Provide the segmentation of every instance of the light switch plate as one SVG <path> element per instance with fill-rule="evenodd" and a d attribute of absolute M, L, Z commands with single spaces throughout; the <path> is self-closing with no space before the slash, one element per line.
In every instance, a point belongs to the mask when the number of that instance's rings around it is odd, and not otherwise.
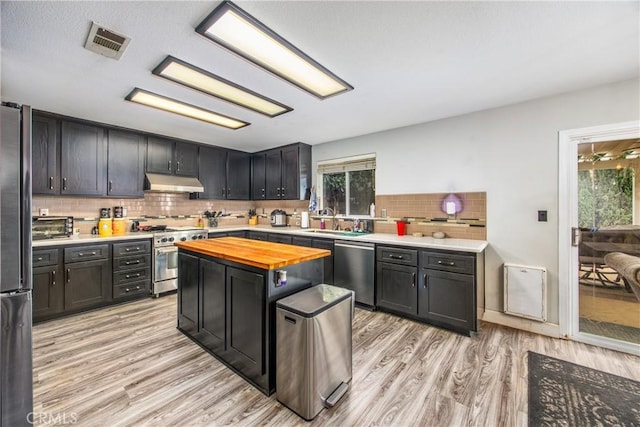
<path fill-rule="evenodd" d="M 39 215 L 42 216 L 48 216 L 49 214 L 49 210 L 45 208 L 40 208 L 39 211 Z"/>
<path fill-rule="evenodd" d="M 538 221 L 541 222 L 547 222 L 548 218 L 547 217 L 547 210 L 539 210 L 538 213 Z"/>

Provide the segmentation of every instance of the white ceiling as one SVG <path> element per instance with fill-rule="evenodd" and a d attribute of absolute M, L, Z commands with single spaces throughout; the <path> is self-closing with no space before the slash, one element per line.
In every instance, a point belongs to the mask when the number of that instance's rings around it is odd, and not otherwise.
<path fill-rule="evenodd" d="M 405 126 L 622 80 L 639 77 L 639 2 L 506 2 L 282 1 L 237 2 L 237 4 L 356 88 L 352 91 L 322 101 L 233 55 L 195 33 L 194 29 L 220 2 L 204 2 L 21 2 L 1 1 L 1 100 L 27 104 L 42 110 L 200 142 L 251 151 L 299 141 L 314 144 Z M 152 76 L 150 72 L 168 53 L 293 107 L 294 111 L 272 119 Z M 250 126 L 234 131 L 124 101 L 125 96 L 136 86 L 250 122 Z M 83 49 L 92 20 L 133 39 L 119 62 Z"/>

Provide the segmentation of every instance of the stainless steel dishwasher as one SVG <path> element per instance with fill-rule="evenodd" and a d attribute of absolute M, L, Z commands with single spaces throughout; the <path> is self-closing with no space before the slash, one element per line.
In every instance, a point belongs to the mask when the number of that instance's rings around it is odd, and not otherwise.
<path fill-rule="evenodd" d="M 348 289 L 353 290 L 355 294 L 355 302 L 360 305 L 364 305 L 370 308 L 375 308 L 375 302 L 374 282 L 375 272 L 375 245 L 370 243 L 336 240 L 334 246 L 334 285 Z"/>

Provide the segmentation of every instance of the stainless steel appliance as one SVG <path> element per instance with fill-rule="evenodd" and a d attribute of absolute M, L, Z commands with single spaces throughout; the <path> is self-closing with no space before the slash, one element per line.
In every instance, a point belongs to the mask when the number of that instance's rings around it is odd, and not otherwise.
<path fill-rule="evenodd" d="M 162 293 L 177 289 L 178 277 L 178 248 L 172 244 L 176 242 L 191 240 L 199 240 L 208 238 L 207 231 L 192 227 L 167 227 L 165 231 L 158 232 L 154 232 L 153 241 L 153 274 L 152 293 L 156 298 Z"/>
<path fill-rule="evenodd" d="M 276 209 L 271 212 L 270 216 L 270 220 L 271 226 L 277 227 L 282 226 L 284 226 L 283 227 L 287 225 L 286 217 L 286 213 L 284 210 Z"/>
<path fill-rule="evenodd" d="M 32 318 L 31 223 L 31 108 L 27 106 L 18 107 L 14 105 L 2 105 L 1 110 L 0 165 L 0 259 L 0 421 L 1 427 L 30 425 L 28 416 L 33 410 L 32 359 Z"/>
<path fill-rule="evenodd" d="M 308 421 L 316 417 L 323 407 L 333 407 L 347 391 L 352 377 L 352 309 L 353 291 L 325 284 L 321 284 L 279 300 L 276 304 L 276 399 Z"/>
<path fill-rule="evenodd" d="M 67 237 L 73 235 L 74 219 L 70 216 L 44 216 L 42 217 L 32 217 L 32 223 L 31 227 L 33 240 L 37 240 L 54 238 Z"/>
<path fill-rule="evenodd" d="M 374 281 L 375 271 L 375 245 L 370 243 L 336 240 L 334 244 L 334 285 L 355 291 L 355 300 L 359 305 L 363 305 L 367 308 L 374 308 L 375 304 L 375 285 Z"/>

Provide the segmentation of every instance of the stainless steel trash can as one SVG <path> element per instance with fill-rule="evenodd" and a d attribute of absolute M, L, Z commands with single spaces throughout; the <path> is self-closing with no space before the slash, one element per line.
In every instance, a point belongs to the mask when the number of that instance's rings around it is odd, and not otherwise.
<path fill-rule="evenodd" d="M 325 284 L 321 284 L 279 300 L 276 305 L 276 399 L 306 420 L 314 419 L 323 408 L 333 406 L 346 392 L 352 377 L 352 339 L 353 291 Z"/>

